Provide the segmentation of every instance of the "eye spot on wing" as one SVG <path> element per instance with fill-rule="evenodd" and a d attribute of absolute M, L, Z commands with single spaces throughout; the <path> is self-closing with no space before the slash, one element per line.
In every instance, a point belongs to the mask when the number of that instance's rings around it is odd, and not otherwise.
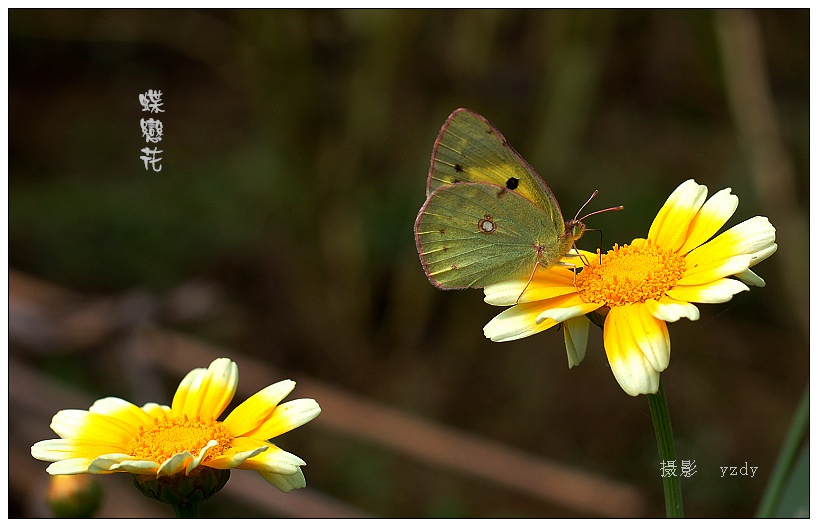
<path fill-rule="evenodd" d="M 520 179 L 514 177 L 510 177 L 506 182 L 506 188 L 510 190 L 514 190 L 518 187 Z"/>
<path fill-rule="evenodd" d="M 493 233 L 496 229 L 496 224 L 493 219 L 491 215 L 488 214 L 478 221 L 478 229 L 485 234 L 489 234 Z"/>

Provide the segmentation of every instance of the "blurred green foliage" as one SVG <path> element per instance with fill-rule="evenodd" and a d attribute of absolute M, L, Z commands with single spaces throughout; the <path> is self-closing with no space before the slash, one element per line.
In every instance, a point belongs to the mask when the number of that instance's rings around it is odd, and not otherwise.
<path fill-rule="evenodd" d="M 224 343 L 406 410 L 505 443 L 640 485 L 662 514 L 661 488 L 646 401 L 624 396 L 609 371 L 598 335 L 593 335 L 585 363 L 568 372 L 558 331 L 506 345 L 487 343 L 480 329 L 499 310 L 483 304 L 480 291 L 440 293 L 427 283 L 417 258 L 411 226 L 422 202 L 432 144 L 448 113 L 467 106 L 489 118 L 548 182 L 569 218 L 596 188 L 595 208 L 623 204 L 626 210 L 593 217 L 581 247 L 591 249 L 644 236 L 655 213 L 675 186 L 691 176 L 714 192 L 729 185 L 742 201 L 730 225 L 759 214 L 781 226 L 781 207 L 805 223 L 809 204 L 809 10 L 755 11 L 748 18 L 759 30 L 764 70 L 791 174 L 791 200 L 771 208 L 753 176 L 753 158 L 737 126 L 724 61 L 724 24 L 744 25 L 721 12 L 698 10 L 10 10 L 9 15 L 9 245 L 10 266 L 88 293 L 113 293 L 137 287 L 161 295 L 192 278 L 217 282 L 242 309 L 238 329 Z M 690 516 L 748 516 L 753 513 L 764 479 L 719 482 L 717 465 L 739 462 L 770 466 L 808 372 L 808 329 L 797 321 L 808 301 L 807 289 L 787 286 L 787 280 L 806 280 L 806 241 L 785 237 L 801 231 L 782 229 L 779 254 L 757 268 L 769 285 L 738 296 L 732 304 L 702 307 L 702 320 L 672 326 L 674 358 L 664 378 L 681 457 L 698 460 L 700 475 L 684 499 Z M 293 449 L 308 460 L 308 483 L 345 498 L 385 516 L 571 515 L 512 501 L 471 500 L 469 483 L 449 481 L 426 491 L 423 471 L 349 444 L 330 449 L 336 460 L 323 455 L 317 439 L 312 450 Z M 138 94 L 161 89 L 165 104 L 162 172 L 144 170 Z"/>

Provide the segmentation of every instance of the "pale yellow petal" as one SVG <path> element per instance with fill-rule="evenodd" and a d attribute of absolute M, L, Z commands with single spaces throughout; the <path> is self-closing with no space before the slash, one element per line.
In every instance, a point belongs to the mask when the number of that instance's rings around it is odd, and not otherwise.
<path fill-rule="evenodd" d="M 523 280 L 514 279 L 504 281 L 489 285 L 484 288 L 484 302 L 491 305 L 500 306 L 507 306 L 516 304 L 522 293 L 528 285 L 528 280 Z"/>
<path fill-rule="evenodd" d="M 558 266 L 554 266 L 544 269 L 539 266 L 532 280 L 524 279 L 509 280 L 490 285 L 484 288 L 485 302 L 491 305 L 506 306 L 522 303 L 547 299 L 576 292 L 575 275 L 569 268 Z"/>
<path fill-rule="evenodd" d="M 716 234 L 724 225 L 734 213 L 739 203 L 738 197 L 732 194 L 730 188 L 726 188 L 713 195 L 702 207 L 691 223 L 687 238 L 685 242 L 678 252 L 683 255 L 704 243 Z"/>
<path fill-rule="evenodd" d="M 87 411 L 70 409 L 59 411 L 52 419 L 51 428 L 61 437 L 66 439 L 95 440 L 102 438 L 107 442 L 125 445 L 138 433 L 138 424 L 127 422 L 108 416 Z"/>
<path fill-rule="evenodd" d="M 727 238 L 730 237 L 738 240 L 738 247 L 742 254 L 748 254 L 752 256 L 754 260 L 754 264 L 759 262 L 768 257 L 775 252 L 775 229 L 770 222 L 768 218 L 760 216 L 756 216 L 738 224 L 722 234 Z"/>
<path fill-rule="evenodd" d="M 729 301 L 737 293 L 750 290 L 743 282 L 729 278 L 724 278 L 707 284 L 692 286 L 675 286 L 671 290 L 667 291 L 666 295 L 676 300 L 688 302 L 703 303 L 721 303 Z"/>
<path fill-rule="evenodd" d="M 652 367 L 658 372 L 664 371 L 669 364 L 670 352 L 670 340 L 666 322 L 652 316 L 650 310 L 643 304 L 634 304 L 631 325 L 634 338 L 644 356 L 649 360 Z"/>
<path fill-rule="evenodd" d="M 271 447 L 271 444 L 264 441 L 252 438 L 242 437 L 235 437 L 231 444 L 231 448 L 221 455 L 213 458 L 203 463 L 206 466 L 218 469 L 228 469 L 237 468 L 251 458 L 257 456 Z"/>
<path fill-rule="evenodd" d="M 762 261 L 774 253 L 777 248 L 775 241 L 775 230 L 766 217 L 754 217 L 739 224 L 727 230 L 705 244 L 691 251 L 685 258 L 686 264 L 691 267 L 701 263 L 706 264 L 740 255 L 749 255 L 751 260 L 749 266 L 752 266 Z"/>
<path fill-rule="evenodd" d="M 582 316 L 602 306 L 599 304 L 591 304 L 583 302 L 581 298 L 577 295 L 567 295 L 554 300 L 561 301 L 559 307 L 552 307 L 541 312 L 537 317 L 535 323 L 540 324 L 549 319 L 558 323 L 574 318 Z"/>
<path fill-rule="evenodd" d="M 140 474 L 147 475 L 156 474 L 160 465 L 154 461 L 139 459 L 123 459 L 116 467 L 118 471 L 124 471 L 133 474 Z"/>
<path fill-rule="evenodd" d="M 299 467 L 306 464 L 302 459 L 295 455 L 281 449 L 275 445 L 268 443 L 270 448 L 256 456 L 249 459 L 236 468 L 248 470 L 254 470 L 263 473 L 276 473 L 284 475 L 291 475 L 296 473 Z"/>
<path fill-rule="evenodd" d="M 750 265 L 751 267 L 763 261 L 769 257 L 777 251 L 778 246 L 774 243 L 772 243 L 755 251 L 750 254 L 752 260 Z"/>
<path fill-rule="evenodd" d="M 52 439 L 48 439 L 34 444 L 31 448 L 31 453 L 34 458 L 44 461 L 56 461 L 74 458 L 85 458 L 92 459 L 105 454 L 120 452 L 124 449 L 122 444 L 100 440 Z"/>
<path fill-rule="evenodd" d="M 484 328 L 484 333 L 487 338 L 497 342 L 509 341 L 523 338 L 548 329 L 554 326 L 561 321 L 593 311 L 603 304 L 585 304 L 574 289 L 570 294 L 538 301 L 522 303 L 507 309 L 492 319 Z"/>
<path fill-rule="evenodd" d="M 187 415 L 194 416 L 198 415 L 198 392 L 202 383 L 202 379 L 206 377 L 207 373 L 207 369 L 203 368 L 197 368 L 190 371 L 182 380 L 174 395 L 171 407 L 171 415 L 175 417 L 180 417 L 185 414 L 185 407 L 193 408 L 196 413 Z"/>
<path fill-rule="evenodd" d="M 692 221 L 699 211 L 704 203 L 707 195 L 707 187 L 698 184 L 692 179 L 681 184 L 670 196 L 658 213 L 649 230 L 648 239 L 664 249 L 673 252 L 682 247 L 687 239 L 688 232 Z"/>
<path fill-rule="evenodd" d="M 259 427 L 271 415 L 275 408 L 294 388 L 296 383 L 291 380 L 284 380 L 269 386 L 258 392 L 242 403 L 231 412 L 224 421 L 224 425 L 229 429 L 234 436 L 240 436 Z"/>
<path fill-rule="evenodd" d="M 134 474 L 155 474 L 159 465 L 151 461 L 130 459 L 126 454 L 110 454 L 92 459 L 84 458 L 74 458 L 54 463 L 47 468 L 48 473 L 54 475 L 65 475 L 86 473 L 93 474 L 108 474 L 120 472 L 126 472 Z"/>
<path fill-rule="evenodd" d="M 604 344 L 609 363 L 616 379 L 625 392 L 633 396 L 641 394 L 655 393 L 658 389 L 659 372 L 668 365 L 670 352 L 670 343 L 665 323 L 653 318 L 641 303 L 612 308 L 605 321 L 603 334 Z"/>
<path fill-rule="evenodd" d="M 170 407 L 166 405 L 162 405 L 155 403 L 148 403 L 142 406 L 142 408 L 147 414 L 156 419 L 163 419 L 171 416 L 171 411 Z"/>
<path fill-rule="evenodd" d="M 569 367 L 572 368 L 581 363 L 585 355 L 587 346 L 589 325 L 590 321 L 585 315 L 565 320 L 563 328 Z"/>
<path fill-rule="evenodd" d="M 520 339 L 548 329 L 558 324 L 552 320 L 548 320 L 540 324 L 536 322 L 538 315 L 553 304 L 553 299 L 536 302 L 530 302 L 517 305 L 507 309 L 496 316 L 484 327 L 484 336 L 496 342 L 502 342 Z"/>
<path fill-rule="evenodd" d="M 189 475 L 191 471 L 198 467 L 202 462 L 210 450 L 218 446 L 219 442 L 216 440 L 212 439 L 200 450 L 198 454 L 194 456 L 190 463 L 188 463 L 185 470 L 185 474 Z"/>
<path fill-rule="evenodd" d="M 306 486 L 306 481 L 300 468 L 298 468 L 296 473 L 291 475 L 283 475 L 275 473 L 265 472 L 260 473 L 262 477 L 275 487 L 284 492 L 289 492 L 296 489 L 305 488 Z"/>
<path fill-rule="evenodd" d="M 582 268 L 586 263 L 595 259 L 599 258 L 598 253 L 582 250 L 577 251 L 575 248 L 571 248 L 560 260 L 557 265 L 567 268 L 572 269 Z"/>
<path fill-rule="evenodd" d="M 194 457 L 190 452 L 184 451 L 184 452 L 176 454 L 162 463 L 157 471 L 157 476 L 170 476 L 184 471 L 188 464 L 190 464 Z"/>
<path fill-rule="evenodd" d="M 646 245 L 648 243 L 646 238 L 635 238 L 629 245 L 633 247 L 642 247 Z"/>
<path fill-rule="evenodd" d="M 132 457 L 127 454 L 121 453 L 117 453 L 115 454 L 107 454 L 98 457 L 92 461 L 88 468 L 88 472 L 94 474 L 106 474 L 120 471 L 124 471 L 124 469 L 119 469 L 119 463 Z"/>
<path fill-rule="evenodd" d="M 155 419 L 143 409 L 127 401 L 114 397 L 108 397 L 96 401 L 89 409 L 90 412 L 108 416 L 123 421 L 134 424 L 134 426 L 149 426 L 153 424 Z"/>
<path fill-rule="evenodd" d="M 763 287 L 767 284 L 763 279 L 750 269 L 734 275 L 735 277 L 743 282 L 748 285 L 759 287 Z"/>
<path fill-rule="evenodd" d="M 238 369 L 236 364 L 227 358 L 221 358 L 213 361 L 206 370 L 199 368 L 192 371 L 185 377 L 177 390 L 171 406 L 172 415 L 177 418 L 185 414 L 189 417 L 218 418 L 233 398 L 238 382 Z"/>
<path fill-rule="evenodd" d="M 688 266 L 683 275 L 677 282 L 677 285 L 684 286 L 691 286 L 707 284 L 726 277 L 746 271 L 749 267 L 751 260 L 750 255 L 738 255 L 718 260 L 713 260 L 708 262 L 700 261 L 692 267 Z"/>
<path fill-rule="evenodd" d="M 89 465 L 93 462 L 93 458 L 72 458 L 55 462 L 51 464 L 46 468 L 46 472 L 51 475 L 73 475 L 87 473 Z"/>
<path fill-rule="evenodd" d="M 260 427 L 245 435 L 258 439 L 271 439 L 298 427 L 316 418 L 321 413 L 321 408 L 315 400 L 311 399 L 296 399 L 277 406 L 273 412 L 265 422 Z"/>
<path fill-rule="evenodd" d="M 660 301 L 650 299 L 645 302 L 645 306 L 653 317 L 666 322 L 675 322 L 684 317 L 690 320 L 699 320 L 699 311 L 697 307 L 691 303 L 679 301 L 664 296 Z"/>

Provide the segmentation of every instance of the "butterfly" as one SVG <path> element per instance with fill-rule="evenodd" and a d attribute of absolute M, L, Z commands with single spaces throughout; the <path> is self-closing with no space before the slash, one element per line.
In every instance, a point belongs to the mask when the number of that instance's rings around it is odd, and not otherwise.
<path fill-rule="evenodd" d="M 416 219 L 414 230 L 417 248 L 424 271 L 432 284 L 441 289 L 481 288 L 507 279 L 531 278 L 537 267 L 545 269 L 558 263 L 585 231 L 582 219 L 564 220 L 558 202 L 549 188 L 537 173 L 507 142 L 500 132 L 482 116 L 468 109 L 461 108 L 454 111 L 445 122 L 434 145 L 427 184 L 427 198 Z"/>

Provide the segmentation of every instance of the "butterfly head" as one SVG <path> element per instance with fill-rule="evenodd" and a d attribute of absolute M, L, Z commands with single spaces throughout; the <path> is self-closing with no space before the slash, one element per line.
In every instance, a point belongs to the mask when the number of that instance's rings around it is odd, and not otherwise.
<path fill-rule="evenodd" d="M 563 236 L 567 240 L 569 240 L 571 244 L 580 238 L 586 229 L 585 224 L 581 220 L 577 219 L 572 219 L 565 222 L 565 232 Z"/>
<path fill-rule="evenodd" d="M 604 212 L 617 210 L 621 210 L 625 207 L 621 206 L 610 207 L 587 214 L 581 217 L 578 217 L 581 212 L 588 203 L 598 194 L 598 190 L 595 190 L 590 197 L 579 210 L 573 219 L 565 222 L 565 231 L 564 238 L 569 239 L 573 242 L 580 238 L 586 229 L 585 225 L 582 221 L 590 216 Z"/>

